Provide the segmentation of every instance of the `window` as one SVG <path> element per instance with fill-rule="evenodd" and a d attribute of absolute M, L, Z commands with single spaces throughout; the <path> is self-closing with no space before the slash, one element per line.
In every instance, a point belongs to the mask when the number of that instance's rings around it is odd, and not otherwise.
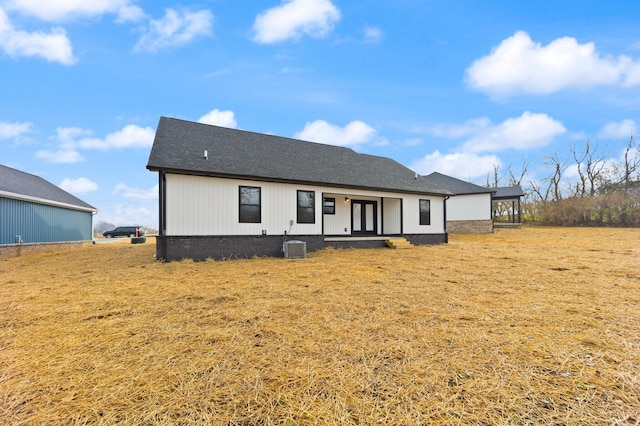
<path fill-rule="evenodd" d="M 430 225 L 430 200 L 426 200 L 420 199 L 419 202 L 420 225 Z"/>
<path fill-rule="evenodd" d="M 315 223 L 315 191 L 307 191 L 297 190 L 297 223 Z"/>
<path fill-rule="evenodd" d="M 261 188 L 257 187 L 239 186 L 239 219 L 240 223 L 261 223 Z"/>
<path fill-rule="evenodd" d="M 323 214 L 331 215 L 335 215 L 335 198 L 324 198 L 323 201 Z"/>

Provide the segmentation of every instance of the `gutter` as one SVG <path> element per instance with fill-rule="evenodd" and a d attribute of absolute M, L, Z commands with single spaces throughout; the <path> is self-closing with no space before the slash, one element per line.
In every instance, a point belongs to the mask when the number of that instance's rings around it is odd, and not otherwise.
<path fill-rule="evenodd" d="M 446 207 L 447 201 L 450 197 L 451 196 L 447 196 L 444 198 L 443 205 L 443 217 L 444 221 L 443 222 L 444 226 L 445 242 L 446 243 L 448 243 L 448 235 L 446 223 L 447 221 Z"/>
<path fill-rule="evenodd" d="M 437 191 L 428 191 L 416 189 L 399 188 L 374 187 L 355 184 L 345 184 L 333 182 L 319 181 L 313 181 L 298 179 L 274 178 L 276 177 L 233 174 L 181 169 L 152 166 L 148 164 L 146 167 L 150 172 L 163 172 L 167 174 L 175 174 L 193 176 L 209 177 L 242 180 L 249 180 L 259 182 L 265 182 L 317 186 L 354 190 L 363 190 L 375 192 L 385 192 L 401 194 L 423 195 L 444 197 L 455 194 L 447 190 Z"/>
<path fill-rule="evenodd" d="M 0 190 L 0 197 L 10 198 L 18 200 L 30 202 L 57 207 L 67 208 L 69 209 L 87 212 L 97 213 L 99 210 L 91 206 L 88 207 L 61 202 L 53 200 L 9 192 L 3 191 Z"/>

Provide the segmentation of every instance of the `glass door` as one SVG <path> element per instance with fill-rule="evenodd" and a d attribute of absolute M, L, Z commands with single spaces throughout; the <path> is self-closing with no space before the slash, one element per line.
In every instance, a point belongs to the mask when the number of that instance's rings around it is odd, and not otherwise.
<path fill-rule="evenodd" d="M 378 204 L 374 201 L 354 200 L 352 202 L 352 233 L 357 235 L 360 234 L 371 234 L 375 235 L 377 232 L 376 208 Z"/>

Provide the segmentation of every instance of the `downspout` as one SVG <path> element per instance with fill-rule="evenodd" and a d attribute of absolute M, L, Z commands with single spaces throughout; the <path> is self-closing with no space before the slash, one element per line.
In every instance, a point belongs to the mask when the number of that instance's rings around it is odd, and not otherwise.
<path fill-rule="evenodd" d="M 96 244 L 95 235 L 94 237 L 95 231 L 94 227 L 95 225 L 94 220 L 94 216 L 97 215 L 98 212 L 97 211 L 93 211 L 92 213 L 91 220 L 91 234 L 92 244 Z"/>
<path fill-rule="evenodd" d="M 166 232 L 166 186 L 165 171 L 159 171 L 159 236 L 165 236 Z"/>
<path fill-rule="evenodd" d="M 490 193 L 490 212 L 491 228 L 491 232 L 494 233 L 495 226 L 495 218 L 493 206 L 494 199 L 493 201 L 494 192 Z"/>
<path fill-rule="evenodd" d="M 449 196 L 445 196 L 443 203 L 443 212 L 444 220 L 443 224 L 444 224 L 445 243 L 448 243 L 448 235 L 446 223 L 447 222 L 446 205 L 446 201 L 450 198 Z"/>

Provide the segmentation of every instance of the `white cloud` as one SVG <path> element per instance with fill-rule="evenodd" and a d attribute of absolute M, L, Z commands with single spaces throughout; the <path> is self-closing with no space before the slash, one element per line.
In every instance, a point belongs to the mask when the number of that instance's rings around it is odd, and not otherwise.
<path fill-rule="evenodd" d="M 118 23 L 133 22 L 137 22 L 144 18 L 146 15 L 142 9 L 137 6 L 129 5 L 124 5 L 117 11 L 117 15 L 116 22 Z"/>
<path fill-rule="evenodd" d="M 638 134 L 638 128 L 634 120 L 626 119 L 619 122 L 611 122 L 606 124 L 598 133 L 598 137 L 606 139 L 627 139 Z"/>
<path fill-rule="evenodd" d="M 629 64 L 623 85 L 626 87 L 631 87 L 640 85 L 640 61 Z"/>
<path fill-rule="evenodd" d="M 414 162 L 408 167 L 423 175 L 429 174 L 434 171 L 461 179 L 466 180 L 472 180 L 476 178 L 485 177 L 489 173 L 493 172 L 495 166 L 502 166 L 502 161 L 495 155 L 481 155 L 465 152 L 461 152 L 446 154 L 441 154 L 438 150 Z"/>
<path fill-rule="evenodd" d="M 169 8 L 165 10 L 165 16 L 159 20 L 151 20 L 149 27 L 133 49 L 136 51 L 145 51 L 154 52 L 164 48 L 179 46 L 186 44 L 198 37 L 212 35 L 211 29 L 214 18 L 210 11 L 204 10 L 193 12 L 185 9 L 178 11 Z"/>
<path fill-rule="evenodd" d="M 640 62 L 635 62 L 627 56 L 621 56 L 617 58 L 601 57 L 596 50 L 594 42 L 579 44 L 575 38 L 569 37 L 558 38 L 545 46 L 533 41 L 526 32 L 519 31 L 493 48 L 490 54 L 476 60 L 466 71 L 466 82 L 473 89 L 497 96 L 507 96 L 520 93 L 531 94 L 549 94 L 568 89 L 586 89 L 601 85 L 615 85 L 628 86 L 640 84 Z"/>
<path fill-rule="evenodd" d="M 58 27 L 52 28 L 49 33 L 37 32 L 30 33 L 23 31 L 14 29 L 5 12 L 0 7 L 0 49 L 10 56 L 15 57 L 25 56 L 28 57 L 40 57 L 52 62 L 58 62 L 65 65 L 72 65 L 77 61 L 72 52 L 71 41 L 67 38 L 66 31 L 62 28 Z"/>
<path fill-rule="evenodd" d="M 75 179 L 65 178 L 60 185 L 60 188 L 71 193 L 79 194 L 84 193 L 95 192 L 98 188 L 98 184 L 86 178 L 82 177 L 81 178 Z"/>
<path fill-rule="evenodd" d="M 341 146 L 352 146 L 361 145 L 372 141 L 376 133 L 375 129 L 369 125 L 361 121 L 353 121 L 342 128 L 328 123 L 322 120 L 317 120 L 311 123 L 307 122 L 303 130 L 295 134 L 295 138 L 310 141 Z"/>
<path fill-rule="evenodd" d="M 66 127 L 64 128 L 57 128 L 56 131 L 57 135 L 57 139 L 61 148 L 65 150 L 75 150 L 77 146 L 77 139 L 83 136 L 87 136 L 91 134 L 90 131 L 75 127 Z"/>
<path fill-rule="evenodd" d="M 158 199 L 159 187 L 157 184 L 151 188 L 146 188 L 144 189 L 132 187 L 129 186 L 124 183 L 120 183 L 113 189 L 113 194 L 129 199 L 144 200 L 149 200 Z"/>
<path fill-rule="evenodd" d="M 152 146 L 155 132 L 152 128 L 148 127 L 144 128 L 136 125 L 131 124 L 126 126 L 121 130 L 108 134 L 104 139 L 88 137 L 91 133 L 91 131 L 75 127 L 58 128 L 57 131 L 58 150 L 41 150 L 36 153 L 36 157 L 48 162 L 57 163 L 76 163 L 84 160 L 84 158 L 78 151 L 78 149 L 94 150 L 103 150 L 129 148 L 136 148 L 140 147 L 145 148 Z"/>
<path fill-rule="evenodd" d="M 299 38 L 304 34 L 314 37 L 321 37 L 332 31 L 336 22 L 340 20 L 340 11 L 334 6 L 330 0 L 284 0 L 282 4 L 258 15 L 255 20 L 253 28 L 255 33 L 253 40 L 259 43 L 270 44 Z"/>
<path fill-rule="evenodd" d="M 141 9 L 133 4 L 130 0 L 30 0 L 8 0 L 4 2 L 6 8 L 28 16 L 32 16 L 44 21 L 59 22 L 85 17 L 99 16 L 108 13 L 117 14 L 119 21 L 126 21 L 137 20 L 143 16 Z"/>
<path fill-rule="evenodd" d="M 232 128 L 236 128 L 237 124 L 234 116 L 234 112 L 229 110 L 225 111 L 221 111 L 216 108 L 198 119 L 200 123 L 213 125 Z"/>
<path fill-rule="evenodd" d="M 108 134 L 104 139 L 94 138 L 84 138 L 76 142 L 77 146 L 84 149 L 94 149 L 103 150 L 124 148 L 151 147 L 153 143 L 155 132 L 152 128 L 148 127 L 143 128 L 137 125 L 129 124 L 121 130 Z"/>
<path fill-rule="evenodd" d="M 382 30 L 376 27 L 366 27 L 364 31 L 364 37 L 365 43 L 371 44 L 375 44 L 379 43 L 382 39 L 383 38 L 383 34 Z"/>
<path fill-rule="evenodd" d="M 25 134 L 32 132 L 32 123 L 25 122 L 23 123 L 18 122 L 12 123 L 4 122 L 0 122 L 0 139 L 11 139 L 18 140 L 23 138 Z"/>
<path fill-rule="evenodd" d="M 63 149 L 57 151 L 45 150 L 41 150 L 36 152 L 36 157 L 41 159 L 47 162 L 61 164 L 69 164 L 84 161 L 84 157 L 78 152 L 75 150 Z"/>
<path fill-rule="evenodd" d="M 450 138 L 466 138 L 462 150 L 475 152 L 498 151 L 512 149 L 520 150 L 533 149 L 545 146 L 552 142 L 554 138 L 566 132 L 565 128 L 561 122 L 541 113 L 533 113 L 526 111 L 520 117 L 510 118 L 499 124 L 495 125 L 487 118 L 480 118 L 471 120 L 461 125 L 446 126 L 440 125 L 431 129 L 431 135 Z"/>

